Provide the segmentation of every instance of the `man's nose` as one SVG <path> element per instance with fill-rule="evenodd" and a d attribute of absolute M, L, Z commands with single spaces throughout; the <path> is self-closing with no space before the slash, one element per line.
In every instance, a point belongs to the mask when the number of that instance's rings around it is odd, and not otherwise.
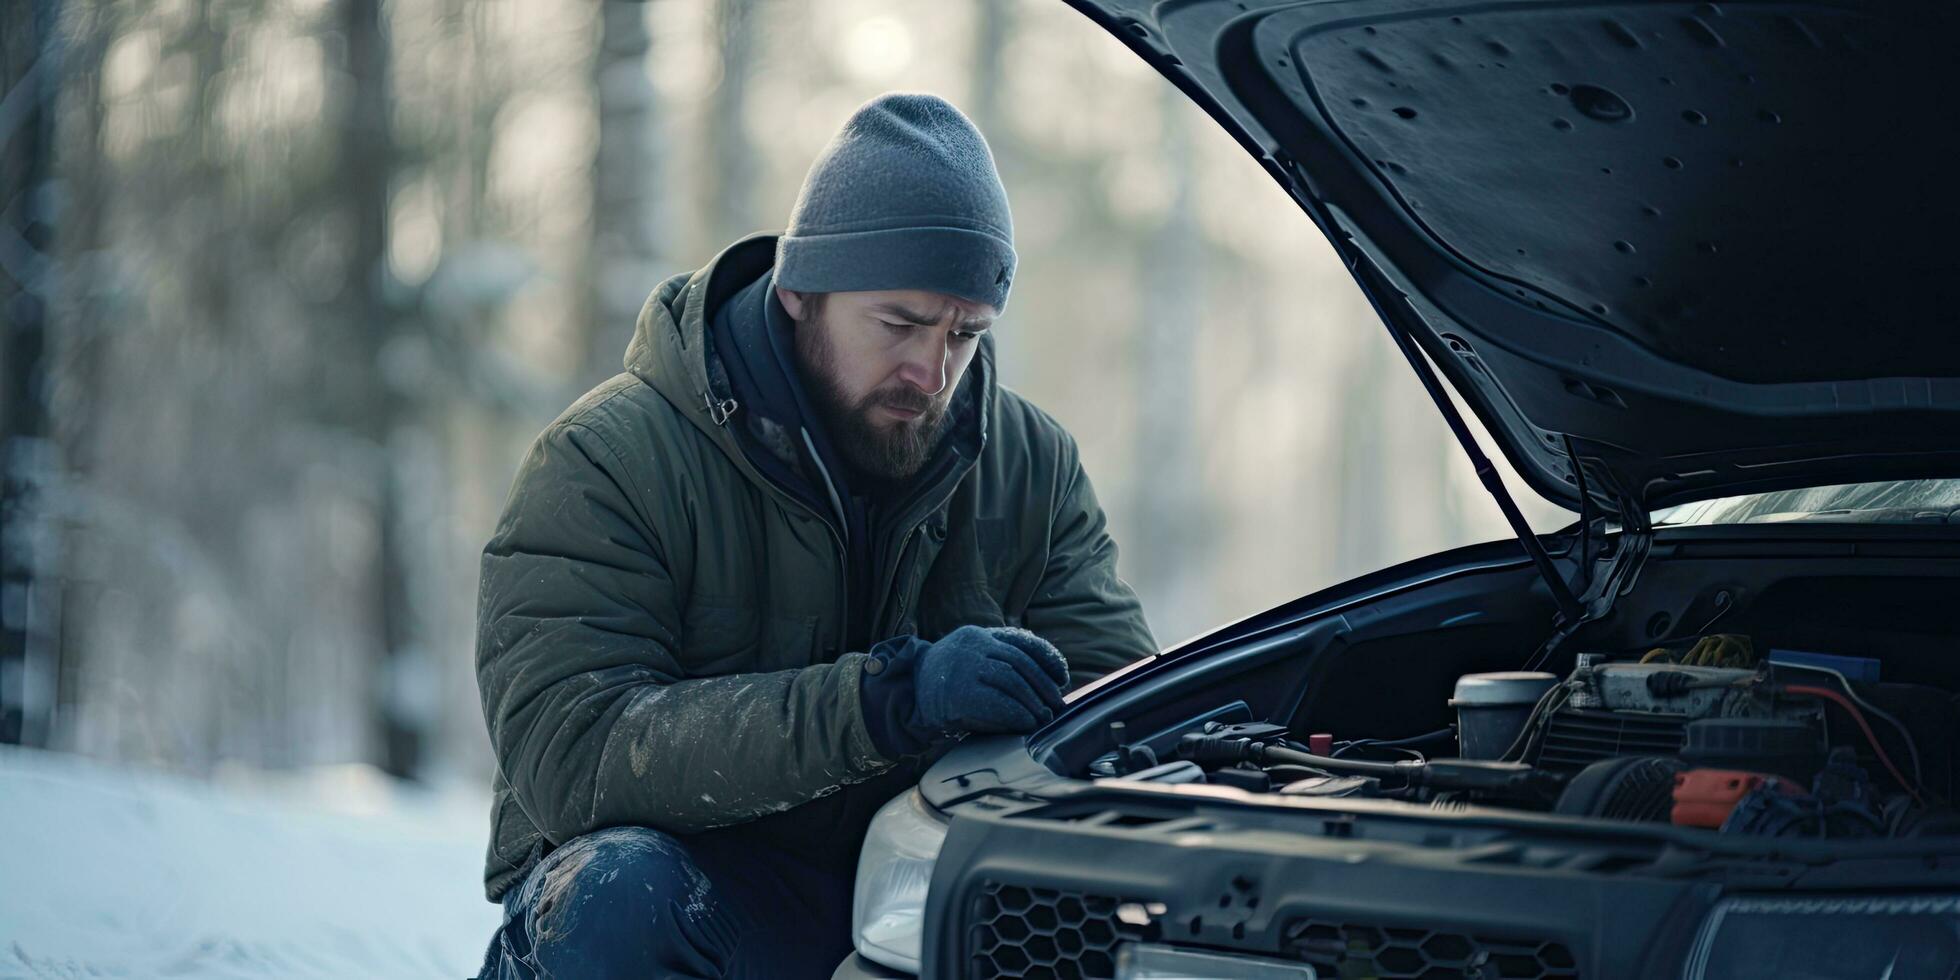
<path fill-rule="evenodd" d="M 937 396 L 947 384 L 947 367 L 950 356 L 950 346 L 947 334 L 941 331 L 923 329 L 917 332 L 923 335 L 908 346 L 898 372 L 900 379 L 928 395 Z"/>

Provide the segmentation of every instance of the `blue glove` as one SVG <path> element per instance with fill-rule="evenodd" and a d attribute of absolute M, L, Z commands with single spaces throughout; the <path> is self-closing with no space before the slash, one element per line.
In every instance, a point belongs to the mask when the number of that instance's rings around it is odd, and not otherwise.
<path fill-rule="evenodd" d="M 935 739 L 950 733 L 1027 733 L 1048 723 L 1062 704 L 1062 692 L 1068 681 L 1067 662 L 1051 644 L 1030 632 L 1019 628 L 964 626 L 932 644 L 913 636 L 899 637 L 874 645 L 861 682 L 861 702 L 874 745 L 889 758 L 918 753 Z"/>

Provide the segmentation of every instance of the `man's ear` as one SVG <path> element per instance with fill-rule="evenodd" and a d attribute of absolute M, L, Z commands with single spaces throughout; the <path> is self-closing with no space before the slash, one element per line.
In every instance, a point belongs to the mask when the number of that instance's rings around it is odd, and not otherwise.
<path fill-rule="evenodd" d="M 806 295 L 778 286 L 774 286 L 775 292 L 778 299 L 792 320 L 799 321 L 805 320 Z"/>

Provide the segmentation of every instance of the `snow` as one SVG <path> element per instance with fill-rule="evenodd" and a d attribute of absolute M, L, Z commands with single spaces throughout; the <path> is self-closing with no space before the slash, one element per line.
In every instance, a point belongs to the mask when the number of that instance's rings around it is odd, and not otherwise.
<path fill-rule="evenodd" d="M 283 777 L 223 772 L 210 784 L 145 771 L 115 768 L 73 756 L 0 747 L 0 977 L 464 977 L 473 974 L 500 915 L 480 892 L 488 798 L 481 788 L 407 789 L 365 767 L 345 767 Z"/>

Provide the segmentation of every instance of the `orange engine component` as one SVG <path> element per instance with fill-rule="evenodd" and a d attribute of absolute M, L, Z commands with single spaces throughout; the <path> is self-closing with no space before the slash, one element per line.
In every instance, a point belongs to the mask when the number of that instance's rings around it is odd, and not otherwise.
<path fill-rule="evenodd" d="M 1671 821 L 1675 825 L 1715 828 L 1721 827 L 1741 800 L 1766 782 L 1787 792 L 1794 789 L 1786 781 L 1767 774 L 1739 770 L 1695 769 L 1675 775 Z"/>

